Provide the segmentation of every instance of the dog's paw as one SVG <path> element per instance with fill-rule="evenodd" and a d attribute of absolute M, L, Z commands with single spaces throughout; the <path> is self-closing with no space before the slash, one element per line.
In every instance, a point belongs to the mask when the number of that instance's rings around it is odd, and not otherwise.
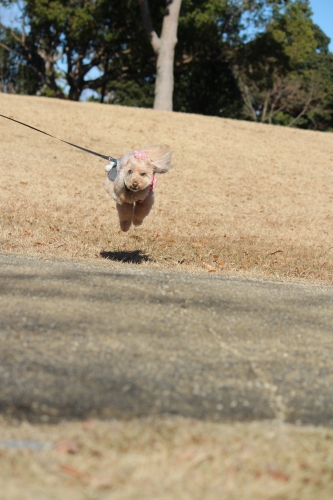
<path fill-rule="evenodd" d="M 131 221 L 120 221 L 120 227 L 123 232 L 127 232 L 130 228 L 132 223 Z"/>
<path fill-rule="evenodd" d="M 133 225 L 136 226 L 141 226 L 143 222 L 143 220 L 135 219 L 133 221 Z"/>

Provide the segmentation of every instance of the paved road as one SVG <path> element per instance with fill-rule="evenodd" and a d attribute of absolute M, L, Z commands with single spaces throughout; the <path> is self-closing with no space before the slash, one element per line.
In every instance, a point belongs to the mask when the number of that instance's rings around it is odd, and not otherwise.
<path fill-rule="evenodd" d="M 317 287 L 273 283 L 227 277 L 154 272 L 105 263 L 93 265 L 78 263 L 44 261 L 25 257 L 1 255 L 0 264 L 0 412 L 13 416 L 45 421 L 55 421 L 62 418 L 85 418 L 89 416 L 128 418 L 132 416 L 169 413 L 209 420 L 226 421 L 249 421 L 255 419 L 277 419 L 281 421 L 333 425 L 333 287 Z"/>

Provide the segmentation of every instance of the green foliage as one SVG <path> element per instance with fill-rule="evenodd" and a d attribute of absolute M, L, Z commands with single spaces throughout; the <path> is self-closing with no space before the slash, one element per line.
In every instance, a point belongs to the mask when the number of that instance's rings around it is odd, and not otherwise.
<path fill-rule="evenodd" d="M 239 90 L 228 63 L 214 60 L 206 60 L 204 58 L 196 60 L 196 64 L 192 64 L 184 68 L 176 68 L 175 75 L 176 82 L 174 94 L 174 110 L 177 111 L 195 113 L 216 116 L 231 116 L 235 118 L 241 117 L 242 105 Z"/>
<path fill-rule="evenodd" d="M 29 66 L 20 64 L 21 48 L 20 44 L 13 38 L 9 29 L 7 28 L 0 27 L 0 91 L 9 93 L 26 94 L 35 95 L 39 89 L 39 80 L 38 76 Z M 15 37 L 19 36 L 18 30 L 15 30 Z"/>
<path fill-rule="evenodd" d="M 317 45 L 311 17 L 311 11 L 308 4 L 308 0 L 296 0 L 290 3 L 282 13 L 275 10 L 272 21 L 268 24 L 266 29 L 267 35 L 279 45 L 283 54 L 288 58 L 289 67 L 293 68 L 303 61 L 314 52 Z"/>
<path fill-rule="evenodd" d="M 123 0 L 119 2 L 104 0 L 52 0 L 25 0 L 23 9 L 22 20 L 27 26 L 25 37 L 22 43 L 22 62 L 38 71 L 41 82 L 42 92 L 46 91 L 46 87 L 53 90 L 56 96 L 63 97 L 62 87 L 59 81 L 59 76 L 65 78 L 69 87 L 69 98 L 77 101 L 85 88 L 97 89 L 109 81 L 126 77 L 127 72 L 126 68 L 133 68 L 133 77 L 136 78 L 138 73 L 145 71 L 145 64 L 138 65 L 142 59 L 142 46 L 146 49 L 149 44 L 146 38 L 141 25 L 138 21 L 138 5 L 136 0 Z M 92 68 L 98 68 L 103 72 L 99 78 L 89 79 L 89 73 Z M 146 39 L 143 45 L 140 39 Z M 130 44 L 133 50 L 127 50 Z M 137 56 L 134 65 L 133 56 Z"/>
<path fill-rule="evenodd" d="M 287 126 L 328 130 L 333 129 L 333 58 L 328 49 L 329 39 L 313 22 L 308 0 L 183 0 L 179 20 L 174 73 L 174 109 L 179 111 L 254 120 Z M 3 28 L 0 32 L 0 67 L 3 90 L 65 98 L 64 83 L 69 88 L 68 99 L 78 100 L 83 90 L 89 88 L 98 92 L 100 102 L 150 108 L 153 104 L 156 67 L 156 57 L 144 30 L 137 0 L 24 0 L 22 18 L 27 28 L 23 39 L 20 33 Z M 154 29 L 160 35 L 167 0 L 149 0 Z M 19 0 L 0 0 L 0 4 L 17 4 Z M 91 77 L 92 68 L 99 69 L 99 76 Z"/>
<path fill-rule="evenodd" d="M 46 85 L 43 89 L 43 96 L 53 98 L 57 97 L 56 96 L 56 92 L 54 90 L 47 86 Z"/>
<path fill-rule="evenodd" d="M 242 108 L 241 97 L 230 63 L 230 53 L 235 45 L 240 42 L 240 33 L 242 29 L 241 18 L 245 8 L 245 2 L 224 0 L 183 0 L 178 30 L 178 43 L 176 47 L 174 110 L 218 116 L 230 116 L 236 118 L 240 117 Z"/>
<path fill-rule="evenodd" d="M 139 82 L 131 80 L 123 82 L 115 81 L 108 82 L 108 93 L 105 100 L 108 104 L 113 104 L 129 106 L 150 108 L 153 106 L 154 94 L 154 83 L 147 82 L 143 81 Z"/>
<path fill-rule="evenodd" d="M 264 32 L 260 33 L 251 41 L 242 45 L 233 60 L 234 70 L 243 98 L 243 112 L 245 117 L 249 119 L 276 124 L 323 130 L 329 128 L 332 118 L 330 107 L 333 80 L 331 56 L 328 52 L 329 38 L 311 21 L 311 11 L 308 4 L 308 0 L 289 0 L 281 11 L 274 5 L 271 19 L 267 22 Z"/>

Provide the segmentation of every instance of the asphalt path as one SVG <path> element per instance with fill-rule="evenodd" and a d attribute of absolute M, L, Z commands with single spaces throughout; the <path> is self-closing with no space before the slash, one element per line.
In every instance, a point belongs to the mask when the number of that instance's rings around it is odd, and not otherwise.
<path fill-rule="evenodd" d="M 41 421 L 94 417 L 107 418 L 129 418 L 136 416 L 173 414 L 213 421 L 246 421 L 270 419 L 300 424 L 333 425 L 333 288 L 268 282 L 217 275 L 199 275 L 180 273 L 154 272 L 141 267 L 110 263 L 92 264 L 41 260 L 20 256 L 0 255 L 0 412 L 10 417 Z"/>

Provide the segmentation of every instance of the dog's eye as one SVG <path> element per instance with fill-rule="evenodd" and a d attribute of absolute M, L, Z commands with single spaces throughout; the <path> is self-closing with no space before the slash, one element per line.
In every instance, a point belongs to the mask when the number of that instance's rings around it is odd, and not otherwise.
<path fill-rule="evenodd" d="M 133 171 L 132 170 L 128 170 L 128 174 L 131 174 L 129 175 L 133 174 Z"/>
<path fill-rule="evenodd" d="M 147 175 L 146 173 L 141 173 L 140 175 L 143 177 Z"/>

